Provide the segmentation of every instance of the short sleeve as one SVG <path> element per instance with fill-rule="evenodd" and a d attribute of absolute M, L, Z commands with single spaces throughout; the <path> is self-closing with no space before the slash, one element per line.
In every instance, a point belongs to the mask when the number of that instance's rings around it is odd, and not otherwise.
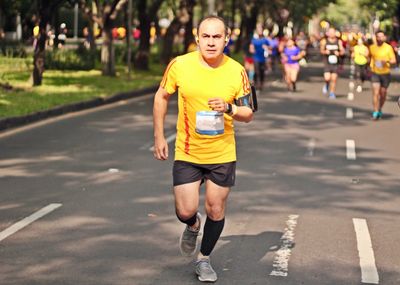
<path fill-rule="evenodd" d="M 165 89 L 167 93 L 171 94 L 175 93 L 175 92 L 177 88 L 177 60 L 175 57 L 168 65 L 164 73 L 160 86 Z"/>
<path fill-rule="evenodd" d="M 250 83 L 248 77 L 247 73 L 244 68 L 241 69 L 240 80 L 240 85 L 235 97 L 235 99 L 237 99 L 250 93 L 251 91 Z"/>

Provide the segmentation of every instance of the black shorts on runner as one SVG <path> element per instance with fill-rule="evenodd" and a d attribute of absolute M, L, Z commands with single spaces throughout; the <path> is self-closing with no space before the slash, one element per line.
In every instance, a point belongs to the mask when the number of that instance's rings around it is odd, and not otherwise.
<path fill-rule="evenodd" d="M 339 65 L 337 64 L 331 64 L 325 63 L 324 66 L 324 73 L 336 73 L 336 74 L 338 73 Z"/>
<path fill-rule="evenodd" d="M 176 186 L 189 183 L 195 182 L 201 180 L 202 182 L 206 179 L 210 180 L 216 184 L 222 187 L 230 187 L 235 185 L 236 162 L 223 163 L 219 164 L 197 164 L 189 162 L 176 160 L 173 166 L 173 185 Z"/>
<path fill-rule="evenodd" d="M 380 86 L 387 89 L 389 87 L 391 80 L 391 75 L 389 74 L 380 74 L 372 73 L 371 78 L 371 82 L 374 83 L 380 83 Z"/>

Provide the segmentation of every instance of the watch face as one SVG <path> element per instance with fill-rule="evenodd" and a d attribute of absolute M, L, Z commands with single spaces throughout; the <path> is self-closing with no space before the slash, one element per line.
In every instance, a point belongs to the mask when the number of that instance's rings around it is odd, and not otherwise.
<path fill-rule="evenodd" d="M 226 112 L 224 113 L 228 113 L 228 114 L 232 112 L 232 105 L 228 103 L 227 104 Z"/>

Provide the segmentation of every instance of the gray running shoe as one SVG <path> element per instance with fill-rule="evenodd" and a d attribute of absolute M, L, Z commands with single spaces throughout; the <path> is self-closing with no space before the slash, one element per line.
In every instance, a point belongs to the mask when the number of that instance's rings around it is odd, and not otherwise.
<path fill-rule="evenodd" d="M 186 226 L 180 238 L 179 244 L 181 253 L 184 256 L 191 256 L 196 252 L 197 246 L 197 238 L 199 234 L 201 225 L 201 217 L 200 213 L 197 213 L 197 218 L 199 222 L 199 230 L 195 231 L 191 230 L 189 226 Z"/>
<path fill-rule="evenodd" d="M 198 280 L 204 282 L 213 282 L 217 281 L 217 275 L 213 268 L 212 267 L 209 259 L 201 259 L 197 261 L 196 262 L 196 273 L 198 276 Z"/>

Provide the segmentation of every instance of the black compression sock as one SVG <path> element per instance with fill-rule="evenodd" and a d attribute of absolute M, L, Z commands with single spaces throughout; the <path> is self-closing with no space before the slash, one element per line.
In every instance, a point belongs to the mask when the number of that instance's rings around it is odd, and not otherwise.
<path fill-rule="evenodd" d="M 200 252 L 205 256 L 209 256 L 214 248 L 221 234 L 224 227 L 225 219 L 225 218 L 219 221 L 214 221 L 207 217 L 206 222 L 204 226 L 204 230 L 201 246 Z"/>
<path fill-rule="evenodd" d="M 196 223 L 197 219 L 197 213 L 190 218 L 186 220 L 181 219 L 177 213 L 176 214 L 176 215 L 180 222 L 181 221 L 183 223 L 184 223 L 191 227 Z"/>

